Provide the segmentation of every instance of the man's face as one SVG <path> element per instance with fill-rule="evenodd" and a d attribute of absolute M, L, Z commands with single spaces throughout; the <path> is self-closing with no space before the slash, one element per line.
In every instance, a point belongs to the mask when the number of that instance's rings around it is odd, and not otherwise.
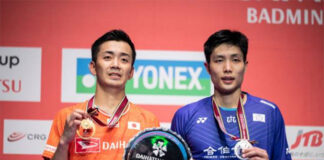
<path fill-rule="evenodd" d="M 133 75 L 132 56 L 132 52 L 131 48 L 127 42 L 121 41 L 108 41 L 100 44 L 100 49 L 98 53 L 96 62 L 91 61 L 90 66 L 90 70 L 92 74 L 96 75 L 98 85 L 103 87 L 105 86 L 119 88 L 125 88 L 126 83 Z"/>
<path fill-rule="evenodd" d="M 225 44 L 221 44 L 213 50 L 211 55 L 210 56 L 210 62 L 209 64 L 205 63 L 205 66 L 207 70 L 211 77 L 211 79 L 214 85 L 215 92 L 218 92 L 222 94 L 230 94 L 235 92 L 236 91 L 240 90 L 244 75 L 245 71 L 245 68 L 247 64 L 243 59 L 243 54 L 239 47 L 233 45 Z"/>

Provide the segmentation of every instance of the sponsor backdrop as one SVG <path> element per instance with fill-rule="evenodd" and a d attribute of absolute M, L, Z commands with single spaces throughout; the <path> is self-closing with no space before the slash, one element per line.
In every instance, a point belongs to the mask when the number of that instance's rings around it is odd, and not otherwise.
<path fill-rule="evenodd" d="M 324 108 L 322 104 L 324 87 L 324 0 L 198 0 L 151 1 L 147 0 L 135 1 L 131 0 L 117 1 L 22 1 L 0 0 L 0 159 L 13 160 L 21 159 L 28 160 L 40 159 L 52 120 L 56 112 L 60 109 L 86 100 L 93 94 L 96 80 L 87 69 L 90 58 L 90 47 L 93 41 L 107 31 L 116 28 L 124 29 L 132 38 L 138 52 L 134 76 L 127 84 L 127 92 L 130 100 L 155 113 L 165 127 L 169 127 L 174 112 L 183 105 L 212 94 L 213 90 L 207 73 L 204 68 L 203 44 L 209 35 L 218 30 L 226 28 L 240 30 L 248 36 L 250 44 L 248 56 L 249 63 L 243 86 L 245 91 L 277 103 L 284 117 L 290 149 L 294 159 L 324 160 L 324 120 L 323 116 Z"/>

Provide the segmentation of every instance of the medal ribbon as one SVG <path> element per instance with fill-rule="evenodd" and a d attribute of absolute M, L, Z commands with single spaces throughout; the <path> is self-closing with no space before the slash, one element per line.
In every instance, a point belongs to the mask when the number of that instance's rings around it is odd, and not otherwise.
<path fill-rule="evenodd" d="M 212 103 L 213 105 L 214 115 L 222 131 L 227 135 L 231 137 L 231 139 L 235 140 L 244 139 L 248 140 L 249 138 L 248 130 L 246 120 L 242 99 L 244 96 L 242 93 L 240 97 L 238 103 L 237 110 L 236 114 L 239 126 L 240 134 L 240 138 L 227 132 L 225 128 L 224 123 L 222 118 L 221 113 L 219 109 L 220 108 L 215 99 L 213 97 Z"/>
<path fill-rule="evenodd" d="M 117 123 L 121 117 L 122 114 L 127 107 L 129 101 L 128 100 L 126 96 L 125 96 L 121 102 L 115 110 L 113 114 L 107 123 L 105 123 L 100 120 L 96 117 L 98 115 L 99 109 L 100 108 L 95 107 L 94 104 L 94 95 L 88 102 L 87 108 L 87 112 L 91 117 L 97 123 L 102 126 L 107 126 L 109 128 L 113 128 Z"/>

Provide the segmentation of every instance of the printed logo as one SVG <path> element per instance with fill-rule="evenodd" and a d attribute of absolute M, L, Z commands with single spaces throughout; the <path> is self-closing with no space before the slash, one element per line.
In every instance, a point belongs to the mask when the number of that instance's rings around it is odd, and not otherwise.
<path fill-rule="evenodd" d="M 230 116 L 226 117 L 227 124 L 228 123 L 236 123 L 236 117 L 234 116 Z"/>
<path fill-rule="evenodd" d="M 167 148 L 163 141 L 159 141 L 156 143 L 154 143 L 152 148 L 153 150 L 154 155 L 156 156 L 163 157 L 167 151 Z"/>
<path fill-rule="evenodd" d="M 88 66 L 91 59 L 91 53 L 90 49 L 62 49 L 62 78 L 61 83 L 62 81 L 61 92 L 61 102 L 82 102 L 92 97 L 94 92 L 93 86 L 94 86 L 93 82 L 93 78 L 90 78 L 90 72 Z"/>
<path fill-rule="evenodd" d="M 205 122 L 207 119 L 207 117 L 199 117 L 197 121 L 196 120 L 197 124 L 201 123 L 205 123 Z"/>
<path fill-rule="evenodd" d="M 303 134 L 303 130 L 300 130 L 299 129 L 297 138 L 294 144 L 292 144 L 291 149 L 293 149 L 297 148 L 300 144 L 303 138 L 304 141 L 303 146 L 305 147 L 309 146 L 314 147 L 318 147 L 322 145 L 323 133 L 320 131 L 315 130 L 304 133 Z"/>
<path fill-rule="evenodd" d="M 155 136 L 155 137 L 151 139 L 152 145 L 153 143 L 152 149 L 155 156 L 161 157 L 165 156 L 165 155 L 167 151 L 167 144 L 169 143 L 167 139 L 165 137 L 159 136 Z"/>
<path fill-rule="evenodd" d="M 283 0 L 273 0 L 273 6 L 277 5 L 277 7 L 271 8 L 265 6 L 261 8 L 259 7 L 247 7 L 247 23 L 254 24 L 272 24 L 279 25 L 277 24 L 295 25 L 299 25 L 312 26 L 316 25 L 320 26 L 323 25 L 323 10 L 317 7 L 323 1 L 321 0 Z M 280 7 L 282 3 L 286 4 L 290 4 L 290 6 L 296 6 L 295 9 L 284 7 Z M 303 7 L 307 3 L 307 8 Z M 249 0 L 243 0 L 246 1 L 251 1 Z M 261 0 L 256 0 L 259 1 Z"/>
<path fill-rule="evenodd" d="M 216 152 L 216 150 L 210 146 L 208 148 L 203 151 L 208 153 L 206 154 L 209 156 L 214 155 L 214 152 Z"/>
<path fill-rule="evenodd" d="M 286 148 L 286 155 L 290 154 L 290 152 L 289 148 Z"/>
<path fill-rule="evenodd" d="M 126 144 L 127 145 L 126 141 L 121 141 L 111 142 L 103 141 L 102 149 L 105 150 L 109 150 L 122 149 L 126 148 Z"/>
<path fill-rule="evenodd" d="M 78 143 L 81 147 L 81 150 L 83 150 L 96 147 L 97 145 L 98 147 L 98 143 L 89 141 L 78 141 Z"/>
<path fill-rule="evenodd" d="M 88 67 L 88 66 L 91 61 L 91 59 L 89 58 L 77 58 L 77 62 L 76 87 L 76 93 L 94 93 L 95 91 L 96 78 L 91 73 Z"/>
<path fill-rule="evenodd" d="M 134 75 L 132 80 L 127 83 L 127 93 L 131 94 L 152 95 L 185 95 L 198 96 L 203 95 L 207 96 L 210 95 L 210 81 L 208 73 L 204 69 L 203 62 L 187 61 L 186 62 L 180 61 L 154 60 L 136 60 L 134 67 L 135 67 Z"/>
<path fill-rule="evenodd" d="M 324 144 L 323 142 L 324 138 L 323 133 L 324 135 L 324 127 L 308 126 L 286 126 L 286 132 L 288 136 L 287 135 L 288 144 L 290 144 L 290 149 L 287 149 L 286 154 L 291 154 L 292 158 L 295 159 L 304 159 L 315 160 L 324 159 L 324 149 L 323 151 Z"/>
<path fill-rule="evenodd" d="M 10 142 L 14 142 L 19 140 L 25 137 L 25 134 L 20 132 L 14 132 L 8 136 L 7 140 Z"/>
<path fill-rule="evenodd" d="M 75 152 L 78 153 L 83 153 L 96 152 L 100 152 L 100 139 L 98 138 L 92 138 L 88 140 L 84 140 L 80 138 L 76 138 L 75 141 Z"/>
<path fill-rule="evenodd" d="M 4 125 L 3 148 L 3 153 L 6 154 L 40 154 L 43 152 L 46 142 L 48 133 L 49 133 L 52 121 L 32 120 L 9 120 L 5 119 L 4 121 Z"/>
<path fill-rule="evenodd" d="M 12 47 L 0 47 L 0 93 L 0 100 L 11 101 L 40 101 L 40 95 L 41 73 L 41 48 L 34 48 Z M 28 72 L 25 71 L 28 70 Z"/>
<path fill-rule="evenodd" d="M 253 113 L 253 121 L 260 122 L 264 122 L 265 124 L 265 115 L 263 114 Z"/>
<path fill-rule="evenodd" d="M 128 129 L 131 129 L 140 130 L 140 123 L 138 122 L 129 121 L 128 124 Z"/>
<path fill-rule="evenodd" d="M 213 88 L 208 74 L 204 67 L 204 56 L 202 52 L 172 51 L 137 51 L 137 58 L 134 65 L 134 74 L 132 79 L 127 82 L 126 87 L 126 92 L 129 100 L 134 103 L 145 104 L 164 104 L 181 105 L 189 103 L 210 95 Z M 62 102 L 81 102 L 91 97 L 95 90 L 96 79 L 90 72 L 88 66 L 91 59 L 91 52 L 87 49 L 63 49 L 62 54 Z"/>
<path fill-rule="evenodd" d="M 10 70 L 12 67 L 13 67 L 18 65 L 20 61 L 19 57 L 17 56 L 0 56 L 0 65 L 9 67 Z"/>
<path fill-rule="evenodd" d="M 223 146 L 221 147 L 218 148 L 218 149 L 221 153 L 222 154 L 229 154 L 230 152 L 230 148 L 226 146 L 225 147 Z"/>

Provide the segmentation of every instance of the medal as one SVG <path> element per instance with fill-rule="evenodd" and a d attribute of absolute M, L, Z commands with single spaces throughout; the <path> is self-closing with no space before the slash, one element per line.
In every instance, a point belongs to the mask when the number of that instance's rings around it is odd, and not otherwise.
<path fill-rule="evenodd" d="M 252 148 L 252 144 L 247 140 L 246 139 L 242 139 L 238 141 L 234 147 L 234 152 L 237 157 L 242 160 L 248 160 L 244 158 L 242 156 L 242 150 L 250 148 Z"/>
<path fill-rule="evenodd" d="M 238 137 L 227 132 L 224 125 L 220 110 L 219 111 L 219 106 L 214 98 L 213 99 L 212 103 L 213 105 L 214 114 L 215 118 L 217 121 L 221 130 L 227 135 L 231 137 L 231 139 L 238 141 L 234 147 L 234 152 L 236 156 L 240 159 L 244 160 L 246 159 L 242 158 L 242 150 L 244 149 L 251 148 L 255 141 L 249 141 L 249 135 L 247 123 L 244 110 L 243 101 L 242 99 L 244 95 L 242 93 L 241 95 L 238 102 L 237 111 L 237 117 L 240 133 L 240 137 Z"/>
<path fill-rule="evenodd" d="M 79 128 L 77 131 L 78 136 L 82 138 L 83 139 L 89 139 L 94 135 L 95 131 L 95 126 L 93 122 L 88 118 L 82 120 Z"/>
<path fill-rule="evenodd" d="M 87 112 L 95 122 L 101 126 L 110 128 L 114 128 L 123 114 L 122 114 L 126 109 L 129 103 L 129 102 L 126 96 L 122 99 L 122 100 L 118 106 L 114 111 L 113 115 L 107 121 L 107 123 L 101 121 L 97 116 L 98 116 L 99 108 L 94 106 L 94 97 L 91 98 L 88 103 L 87 108 Z"/>
<path fill-rule="evenodd" d="M 101 121 L 97 116 L 98 116 L 99 108 L 94 106 L 94 97 L 91 98 L 88 102 L 87 109 L 86 107 L 87 112 L 90 117 L 91 118 L 86 118 L 82 120 L 80 126 L 77 131 L 77 135 L 81 138 L 86 140 L 89 139 L 94 136 L 96 130 L 95 129 L 95 125 L 93 121 L 91 120 L 93 120 L 98 124 L 101 126 L 105 127 L 112 128 L 116 125 L 123 114 L 122 114 L 126 109 L 128 105 L 128 100 L 126 96 L 125 96 L 121 102 L 115 110 L 113 114 L 109 120 L 108 119 L 107 123 Z"/>

